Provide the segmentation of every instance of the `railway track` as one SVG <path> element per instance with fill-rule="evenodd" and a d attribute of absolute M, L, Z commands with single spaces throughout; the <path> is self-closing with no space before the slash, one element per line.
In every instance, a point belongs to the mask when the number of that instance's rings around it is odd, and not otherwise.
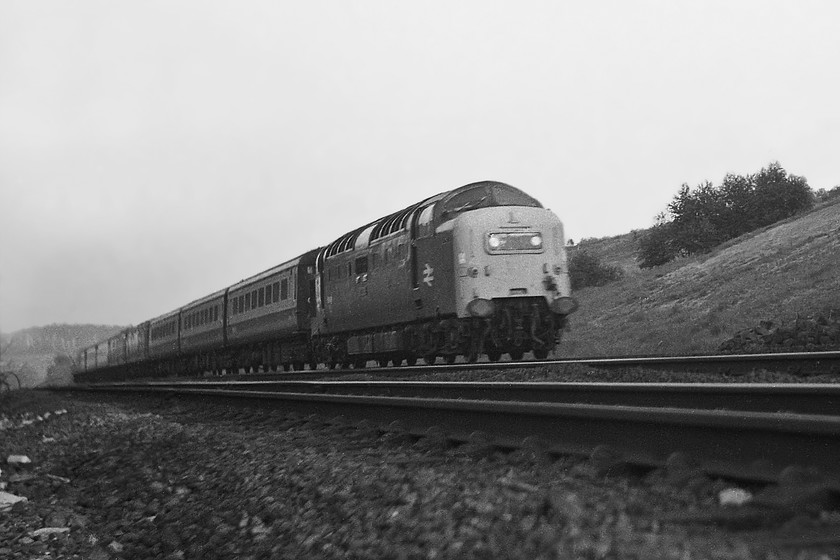
<path fill-rule="evenodd" d="M 158 381 L 87 386 L 92 389 L 124 391 L 144 391 L 206 395 L 213 395 L 222 391 L 235 392 L 291 393 L 448 399 L 614 405 L 643 407 L 699 408 L 713 410 L 764 412 L 784 412 L 804 414 L 834 415 L 840 413 L 840 384 L 804 384 L 622 383 L 506 382 L 365 381 L 316 381 L 252 380 L 210 381 Z"/>
<path fill-rule="evenodd" d="M 788 466 L 818 469 L 820 483 L 840 493 L 840 470 L 834 450 L 840 448 L 840 386 L 807 384 L 780 385 L 734 384 L 431 383 L 416 382 L 268 381 L 194 381 L 190 382 L 158 382 L 89 386 L 75 389 L 166 394 L 215 401 L 255 403 L 300 414 L 342 419 L 345 423 L 367 420 L 383 431 L 404 431 L 417 437 L 432 433 L 458 443 L 487 438 L 495 446 L 506 448 L 536 446 L 547 454 L 605 455 L 611 463 L 649 468 L 662 467 L 675 452 L 689 455 L 697 467 L 708 474 L 762 482 L 776 482 Z"/>
<path fill-rule="evenodd" d="M 684 372 L 741 374 L 764 370 L 788 373 L 805 376 L 823 374 L 835 374 L 840 376 L 840 351 L 682 356 L 625 357 L 603 357 L 564 359 L 509 361 L 441 364 L 405 366 L 371 367 L 345 369 L 333 369 L 302 370 L 287 372 L 259 372 L 240 374 L 227 374 L 226 379 L 258 380 L 282 378 L 289 380 L 301 380 L 363 373 L 377 375 L 407 377 L 456 371 L 502 371 L 513 367 L 522 369 L 559 368 L 570 366 L 583 366 L 601 369 L 648 369 Z"/>

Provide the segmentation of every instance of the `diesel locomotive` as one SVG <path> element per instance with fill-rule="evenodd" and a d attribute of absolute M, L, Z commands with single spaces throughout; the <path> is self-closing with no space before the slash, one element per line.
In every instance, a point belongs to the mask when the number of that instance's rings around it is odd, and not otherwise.
<path fill-rule="evenodd" d="M 439 357 L 452 364 L 459 356 L 472 362 L 485 353 L 492 362 L 507 354 L 516 361 L 529 351 L 538 359 L 546 358 L 558 343 L 562 331 L 577 305 L 570 292 L 563 227 L 557 216 L 529 195 L 505 183 L 485 180 L 438 194 L 356 229 L 330 243 L 165 314 L 125 330 L 107 340 L 79 351 L 76 377 L 79 383 L 142 377 L 247 371 L 328 367 L 364 367 L 372 360 L 383 366 L 435 362 Z"/>

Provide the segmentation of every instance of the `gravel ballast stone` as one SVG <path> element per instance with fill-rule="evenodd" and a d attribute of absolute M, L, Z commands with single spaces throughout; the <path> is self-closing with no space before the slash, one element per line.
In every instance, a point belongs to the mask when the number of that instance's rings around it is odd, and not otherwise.
<path fill-rule="evenodd" d="M 535 446 L 505 453 L 493 449 L 483 433 L 461 447 L 447 443 L 441 429 L 431 429 L 422 439 L 396 430 L 384 432 L 373 424 L 295 415 L 250 406 L 217 406 L 177 399 L 73 395 L 23 391 L 0 403 L 0 478 L 4 491 L 28 499 L 0 512 L 0 558 L 182 558 L 805 558 L 824 559 L 839 556 L 840 515 L 820 508 L 776 509 L 755 506 L 721 507 L 718 495 L 736 484 L 699 475 L 675 476 L 677 469 L 603 476 L 590 461 L 573 457 L 548 458 Z M 31 464 L 6 464 L 9 455 L 27 456 Z"/>

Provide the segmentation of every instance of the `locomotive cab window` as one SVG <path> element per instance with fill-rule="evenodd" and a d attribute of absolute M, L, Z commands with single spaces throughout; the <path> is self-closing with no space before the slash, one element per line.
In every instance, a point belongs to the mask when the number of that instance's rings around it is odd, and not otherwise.
<path fill-rule="evenodd" d="M 515 188 L 505 185 L 493 185 L 491 189 L 494 205 L 503 206 L 513 206 L 542 207 L 540 203 L 535 199 Z"/>
<path fill-rule="evenodd" d="M 363 256 L 365 257 L 360 257 L 356 259 L 355 263 L 356 267 L 356 274 L 363 274 L 368 272 L 368 256 Z"/>
<path fill-rule="evenodd" d="M 483 183 L 457 193 L 444 200 L 441 205 L 440 216 L 441 220 L 448 220 L 463 212 L 493 206 L 511 206 L 542 207 L 540 203 L 535 199 L 515 188 L 502 183 Z"/>
<path fill-rule="evenodd" d="M 431 204 L 423 209 L 418 217 L 417 228 L 418 226 L 417 237 L 426 237 L 430 236 L 434 233 L 433 226 L 433 220 L 435 204 Z"/>

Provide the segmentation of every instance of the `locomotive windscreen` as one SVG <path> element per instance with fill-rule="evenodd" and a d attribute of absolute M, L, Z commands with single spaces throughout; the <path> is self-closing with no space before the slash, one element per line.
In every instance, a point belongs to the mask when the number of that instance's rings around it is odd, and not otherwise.
<path fill-rule="evenodd" d="M 493 206 L 514 206 L 543 207 L 538 201 L 518 189 L 502 183 L 489 183 L 480 183 L 453 194 L 443 201 L 443 207 L 440 214 L 444 219 L 448 219 L 459 213 L 471 210 Z"/>

